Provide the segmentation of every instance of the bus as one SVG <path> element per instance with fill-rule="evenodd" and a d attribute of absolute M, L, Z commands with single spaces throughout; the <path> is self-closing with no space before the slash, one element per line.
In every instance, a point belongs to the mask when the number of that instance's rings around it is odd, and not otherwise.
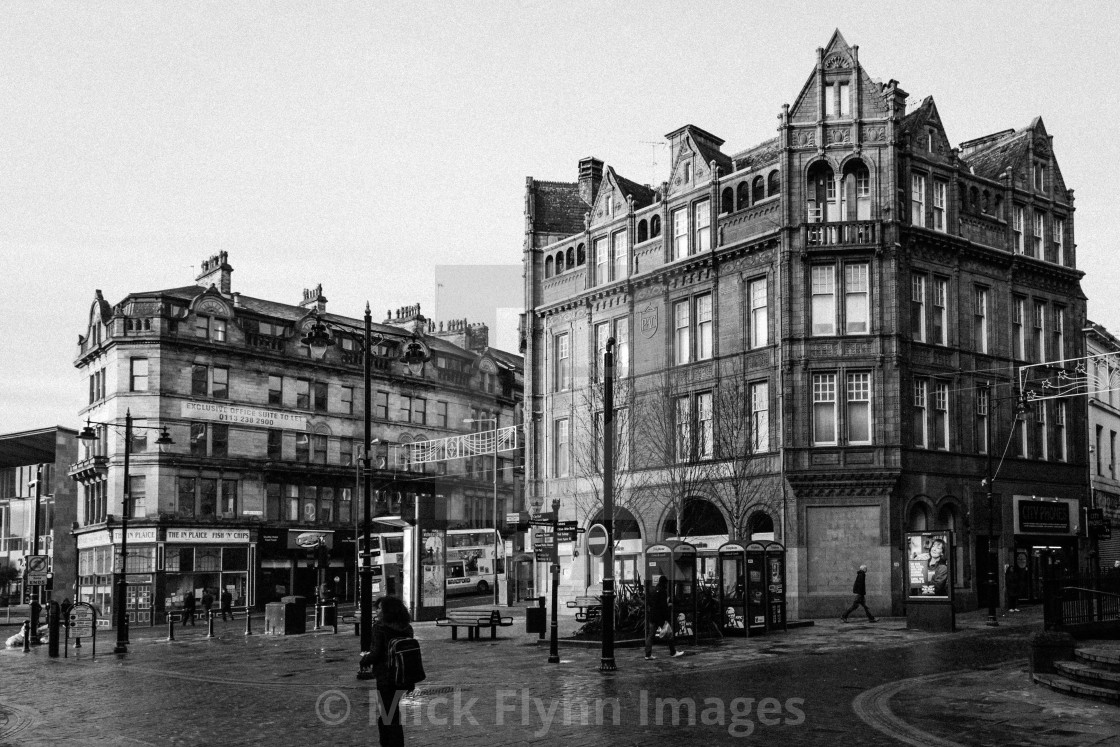
<path fill-rule="evenodd" d="M 445 587 L 447 596 L 490 593 L 495 579 L 495 570 L 500 584 L 506 576 L 504 542 L 495 529 L 455 529 L 446 531 L 445 545 Z M 391 567 L 402 568 L 404 552 L 404 537 L 402 532 L 371 535 L 372 559 L 375 586 L 379 586 L 378 580 L 387 578 L 386 570 Z M 359 535 L 357 539 L 360 566 L 365 544 L 363 536 Z"/>

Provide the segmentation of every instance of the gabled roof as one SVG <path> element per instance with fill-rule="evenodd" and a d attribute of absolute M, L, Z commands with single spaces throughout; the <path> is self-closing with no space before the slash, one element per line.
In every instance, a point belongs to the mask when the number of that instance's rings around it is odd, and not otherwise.
<path fill-rule="evenodd" d="M 1027 130 L 1003 132 L 1001 137 L 996 137 L 986 142 L 963 159 L 975 175 L 990 179 L 999 179 L 1004 172 L 1015 167 L 1026 156 L 1029 137 Z"/>
<path fill-rule="evenodd" d="M 935 134 L 935 153 L 944 156 L 949 156 L 952 148 L 945 131 L 933 97 L 928 95 L 916 109 L 903 117 L 900 124 L 900 132 L 910 138 L 923 137 L 925 133 L 932 130 Z"/>
<path fill-rule="evenodd" d="M 613 168 L 608 167 L 608 172 L 615 182 L 619 190 L 626 196 L 632 196 L 634 200 L 634 208 L 639 209 L 647 206 L 653 203 L 656 194 L 655 190 L 647 185 L 642 185 L 625 178 L 615 172 Z"/>
<path fill-rule="evenodd" d="M 816 64 L 790 109 L 790 122 L 804 122 L 818 120 L 818 104 L 816 96 L 818 89 L 819 78 Z M 846 41 L 840 31 L 836 29 L 828 43 L 821 51 L 821 59 L 826 74 L 834 70 L 850 70 L 856 62 L 852 49 Z M 871 79 L 865 68 L 859 65 L 860 86 L 864 93 L 861 103 L 863 108 L 862 115 L 864 119 L 888 116 L 888 108 L 881 95 L 882 85 Z"/>

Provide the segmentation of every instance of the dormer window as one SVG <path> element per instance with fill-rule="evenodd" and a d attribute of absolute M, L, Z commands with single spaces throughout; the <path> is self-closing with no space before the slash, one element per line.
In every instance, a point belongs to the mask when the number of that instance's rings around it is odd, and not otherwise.
<path fill-rule="evenodd" d="M 690 161 L 689 161 L 684 164 L 683 177 L 683 181 L 687 183 L 691 182 L 692 178 L 692 165 Z"/>
<path fill-rule="evenodd" d="M 825 117 L 850 117 L 850 85 L 847 81 L 836 83 L 826 83 L 824 87 L 825 95 L 823 108 Z"/>
<path fill-rule="evenodd" d="M 1034 166 L 1034 187 L 1037 192 L 1045 192 L 1046 189 L 1045 184 L 1046 168 L 1044 164 L 1036 163 Z"/>
<path fill-rule="evenodd" d="M 935 152 L 934 130 L 929 130 L 927 133 L 927 150 L 931 153 Z"/>

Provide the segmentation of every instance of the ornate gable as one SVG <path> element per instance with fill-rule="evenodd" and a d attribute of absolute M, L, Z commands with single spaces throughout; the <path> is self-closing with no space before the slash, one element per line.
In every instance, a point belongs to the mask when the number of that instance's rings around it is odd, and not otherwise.
<path fill-rule="evenodd" d="M 837 28 L 826 47 L 818 49 L 819 65 L 814 68 L 790 109 L 790 122 L 795 123 L 815 122 L 823 118 L 820 108 L 821 88 L 828 83 L 847 83 L 859 89 L 858 111 L 862 119 L 886 118 L 889 112 L 880 84 L 872 80 L 858 61 L 857 48 L 850 47 Z M 853 98 L 851 117 L 856 115 L 856 102 Z"/>

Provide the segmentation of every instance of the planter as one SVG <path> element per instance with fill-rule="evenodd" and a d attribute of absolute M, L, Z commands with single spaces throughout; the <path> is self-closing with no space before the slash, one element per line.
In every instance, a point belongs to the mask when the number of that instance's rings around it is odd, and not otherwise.
<path fill-rule="evenodd" d="M 1056 671 L 1055 662 L 1073 660 L 1076 641 L 1069 633 L 1057 631 L 1046 631 L 1032 635 L 1029 640 L 1030 652 L 1030 668 L 1032 674 L 1041 673 L 1052 673 Z"/>

